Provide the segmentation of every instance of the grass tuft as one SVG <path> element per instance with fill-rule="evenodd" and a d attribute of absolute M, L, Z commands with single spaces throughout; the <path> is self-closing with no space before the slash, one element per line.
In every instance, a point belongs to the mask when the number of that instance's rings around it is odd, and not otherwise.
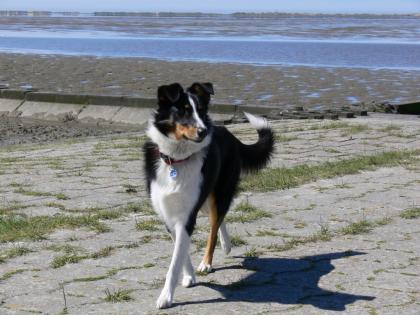
<path fill-rule="evenodd" d="M 244 253 L 244 257 L 250 258 L 254 258 L 258 257 L 260 253 L 259 253 L 255 247 L 251 247 L 248 251 Z"/>
<path fill-rule="evenodd" d="M 420 150 L 412 151 L 397 151 L 385 152 L 373 155 L 361 156 L 339 161 L 322 163 L 322 164 L 310 166 L 308 165 L 301 165 L 290 168 L 276 168 L 264 170 L 257 174 L 253 174 L 245 178 L 240 185 L 240 191 L 251 191 L 264 192 L 292 188 L 313 181 L 351 174 L 355 174 L 361 171 L 368 170 L 372 170 L 386 166 L 394 166 L 411 162 L 414 158 L 420 154 Z"/>
<path fill-rule="evenodd" d="M 414 208 L 409 208 L 401 212 L 400 217 L 406 219 L 415 219 L 420 217 L 420 207 L 412 207 Z"/>
<path fill-rule="evenodd" d="M 0 251 L 0 263 L 2 263 L 9 259 L 13 259 L 13 258 L 25 255 L 33 251 L 26 247 L 22 246 L 18 246 L 14 247 Z"/>
<path fill-rule="evenodd" d="M 247 223 L 252 222 L 258 220 L 262 218 L 268 218 L 272 217 L 272 215 L 266 211 L 265 211 L 254 206 L 247 202 L 241 202 L 234 210 L 233 208 L 233 213 L 227 216 L 225 220 L 227 222 L 234 222 Z"/>
<path fill-rule="evenodd" d="M 99 220 L 104 218 L 98 214 L 93 215 L 89 214 L 88 215 L 74 216 L 61 215 L 51 216 L 40 216 L 30 217 L 19 215 L 11 215 L 0 217 L 0 243 L 9 242 L 24 239 L 39 240 L 44 239 L 46 234 L 50 233 L 58 229 L 75 229 L 84 227 L 97 232 L 101 233 L 109 231 L 109 228 Z"/>
<path fill-rule="evenodd" d="M 342 228 L 340 232 L 344 235 L 354 235 L 367 233 L 371 231 L 374 226 L 372 223 L 366 220 L 362 220 L 351 223 L 347 226 L 343 228 Z"/>
<path fill-rule="evenodd" d="M 69 197 L 62 193 L 58 193 L 44 192 L 25 189 L 22 187 L 17 188 L 19 189 L 14 190 L 14 194 L 15 193 L 21 194 L 27 196 L 46 197 L 54 197 L 57 199 L 62 200 L 66 200 L 70 199 Z"/>
<path fill-rule="evenodd" d="M 53 268 L 59 268 L 67 264 L 73 264 L 77 263 L 82 260 L 87 258 L 89 256 L 85 255 L 69 254 L 64 254 L 66 255 L 58 256 L 54 257 L 54 258 L 50 265 Z"/>
<path fill-rule="evenodd" d="M 247 241 L 243 239 L 238 235 L 231 235 L 231 245 L 234 247 L 239 247 L 245 245 L 249 244 L 248 243 Z"/>
<path fill-rule="evenodd" d="M 120 302 L 124 302 L 129 301 L 134 299 L 130 296 L 130 293 L 134 290 L 123 289 L 119 289 L 111 293 L 109 289 L 106 289 L 105 291 L 105 295 L 106 295 L 104 299 L 107 302 L 116 303 Z"/>
<path fill-rule="evenodd" d="M 160 227 L 161 223 L 159 220 L 155 219 L 149 219 L 137 223 L 136 225 L 136 229 L 140 231 L 155 231 L 159 230 L 159 225 Z"/>
<path fill-rule="evenodd" d="M 0 282 L 8 279 L 12 277 L 13 275 L 18 274 L 19 274 L 26 271 L 28 269 L 16 269 L 5 273 L 1 276 L 0 277 Z"/>

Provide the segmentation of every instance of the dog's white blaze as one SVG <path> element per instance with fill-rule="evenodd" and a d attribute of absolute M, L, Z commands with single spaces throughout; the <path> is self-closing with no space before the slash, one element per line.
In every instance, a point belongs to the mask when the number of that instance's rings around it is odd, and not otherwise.
<path fill-rule="evenodd" d="M 193 109 L 193 116 L 197 123 L 197 126 L 200 128 L 206 128 L 205 124 L 203 122 L 199 116 L 196 107 L 196 105 L 191 95 L 188 95 L 189 102 Z"/>

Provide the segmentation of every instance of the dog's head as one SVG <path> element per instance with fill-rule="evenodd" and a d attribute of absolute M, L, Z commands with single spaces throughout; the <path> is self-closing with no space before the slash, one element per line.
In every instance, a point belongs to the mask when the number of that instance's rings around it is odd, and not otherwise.
<path fill-rule="evenodd" d="M 154 124 L 161 133 L 170 138 L 177 140 L 187 140 L 199 143 L 203 141 L 210 132 L 211 124 L 208 115 L 208 107 L 210 100 L 210 95 L 214 94 L 212 83 L 201 83 L 195 82 L 185 91 L 179 83 L 174 83 L 170 85 L 164 85 L 159 87 L 157 92 L 158 102 L 158 107 L 154 119 Z"/>

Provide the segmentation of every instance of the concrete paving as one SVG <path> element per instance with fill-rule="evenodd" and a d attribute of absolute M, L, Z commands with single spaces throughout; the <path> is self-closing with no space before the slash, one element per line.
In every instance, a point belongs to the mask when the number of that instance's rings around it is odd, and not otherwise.
<path fill-rule="evenodd" d="M 112 121 L 116 123 L 132 124 L 141 125 L 146 124 L 150 116 L 150 115 L 154 109 L 150 108 L 145 108 L 125 107 L 121 107 L 119 111 L 112 117 Z"/>
<path fill-rule="evenodd" d="M 91 122 L 104 123 L 111 123 L 112 119 L 117 113 L 121 108 L 116 106 L 98 105 L 88 105 L 80 112 L 77 118 L 82 122 L 93 123 Z"/>
<path fill-rule="evenodd" d="M 192 288 L 177 287 L 173 308 L 157 312 L 155 302 L 162 287 L 172 251 L 172 243 L 161 224 L 142 230 L 135 225 L 157 218 L 151 211 L 129 212 L 119 218 L 101 221 L 111 229 L 107 232 L 100 233 L 85 229 L 56 229 L 39 241 L 23 240 L 0 244 L 0 314 L 57 314 L 67 312 L 71 314 L 414 314 L 420 314 L 420 241 L 419 218 L 405 219 L 399 215 L 406 209 L 420 205 L 420 161 L 418 157 L 410 163 L 327 179 L 322 179 L 289 189 L 263 193 L 242 192 L 235 199 L 233 207 L 245 201 L 271 215 L 243 224 L 232 219 L 227 225 L 235 244 L 230 255 L 225 257 L 220 248 L 216 249 L 213 273 L 197 276 L 198 284 Z M 0 210 L 29 216 L 79 215 L 102 209 L 116 209 L 131 203 L 147 203 L 140 147 L 145 138 L 143 132 L 71 140 L 39 145 L 26 145 L 0 148 Z M 420 119 L 393 115 L 372 115 L 365 118 L 335 122 L 327 121 L 277 121 L 272 123 L 277 133 L 276 153 L 270 167 L 290 167 L 307 164 L 311 165 L 383 152 L 420 149 Z M 208 229 L 207 218 L 199 217 L 190 254 L 195 267 L 200 262 Z M 254 142 L 257 134 L 247 124 L 228 127 L 244 142 Z M 72 252 L 85 257 L 54 269 L 52 263 L 56 257 Z M 348 234 L 339 231 L 360 220 L 372 223 L 364 233 Z M 126 301 L 108 302 L 106 297 L 123 289 L 129 297 Z M 31 250 L 22 256 L 7 257 L 6 251 L 24 247 Z M 323 240 L 316 236 L 325 231 L 331 231 L 331 240 Z M 92 255 L 108 247 L 112 247 L 103 255 Z"/>
<path fill-rule="evenodd" d="M 4 115 L 8 115 L 12 112 L 14 111 L 22 104 L 23 100 L 13 99 L 0 98 L 0 116 Z"/>
<path fill-rule="evenodd" d="M 82 105 L 71 104 L 55 103 L 41 102 L 25 101 L 19 108 L 22 117 L 29 117 L 39 119 L 43 119 L 57 121 L 61 121 L 72 120 L 77 119 L 78 114 L 81 112 L 84 106 Z"/>

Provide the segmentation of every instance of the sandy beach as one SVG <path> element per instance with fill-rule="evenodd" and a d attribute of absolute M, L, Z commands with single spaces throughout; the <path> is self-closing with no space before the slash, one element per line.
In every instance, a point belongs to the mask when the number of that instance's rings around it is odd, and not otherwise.
<path fill-rule="evenodd" d="M 83 93 L 107 95 L 122 95 L 148 97 L 154 97 L 157 86 L 177 81 L 186 86 L 195 81 L 206 81 L 213 82 L 215 89 L 214 103 L 257 105 L 267 105 L 283 108 L 297 105 L 316 108 L 323 107 L 336 107 L 362 102 L 369 103 L 373 101 L 378 102 L 404 103 L 420 99 L 418 84 L 420 80 L 420 71 L 352 68 L 321 68 L 297 66 L 257 66 L 240 64 L 191 62 L 174 62 L 140 58 L 108 58 L 44 55 L 0 54 L 0 84 L 4 84 L 10 88 L 29 88 L 64 93 Z"/>

